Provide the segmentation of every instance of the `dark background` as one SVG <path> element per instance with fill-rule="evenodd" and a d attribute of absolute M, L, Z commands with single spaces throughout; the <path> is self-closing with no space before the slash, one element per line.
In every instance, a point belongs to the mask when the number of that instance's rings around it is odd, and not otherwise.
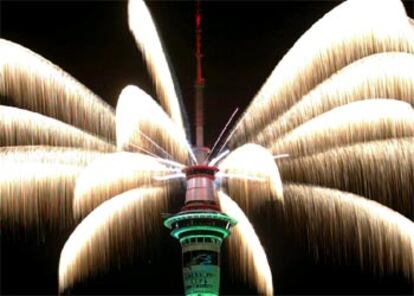
<path fill-rule="evenodd" d="M 205 130 L 206 144 L 211 145 L 233 111 L 236 107 L 245 108 L 281 58 L 301 35 L 318 19 L 340 2 L 332 1 L 275 1 L 259 2 L 235 1 L 229 2 L 209 1 L 202 2 L 203 18 L 203 38 L 205 89 Z M 127 3 L 123 1 L 43 1 L 1 1 L 1 31 L 2 37 L 18 43 L 42 55 L 68 72 L 109 103 L 115 107 L 118 95 L 125 85 L 134 83 L 154 96 L 154 91 L 141 56 L 129 31 L 127 23 Z M 305 242 L 297 242 L 287 233 L 288 225 L 274 217 L 275 231 L 271 234 L 258 229 L 271 262 L 276 294 L 411 294 L 413 287 L 399 276 L 375 276 L 359 271 L 354 261 L 347 264 L 334 264 L 330 262 L 316 262 L 307 249 Z M 57 267 L 60 250 L 72 229 L 59 233 L 47 232 L 39 242 L 38 237 L 21 238 L 14 235 L 3 229 L 1 235 L 1 294 L 57 294 Z M 114 269 L 110 274 L 102 275 L 74 289 L 71 293 L 90 294 L 182 294 L 179 245 L 163 229 L 162 252 L 121 270 Z M 195 72 L 194 47 L 194 3 L 189 1 L 150 1 L 148 5 L 154 18 L 176 76 L 190 120 L 193 115 L 193 89 Z M 255 293 L 251 288 L 232 280 L 223 257 L 222 293 L 230 294 Z M 413 18 L 413 2 L 405 1 L 405 6 L 409 15 Z M 375 14 L 375 0 L 371 11 Z"/>

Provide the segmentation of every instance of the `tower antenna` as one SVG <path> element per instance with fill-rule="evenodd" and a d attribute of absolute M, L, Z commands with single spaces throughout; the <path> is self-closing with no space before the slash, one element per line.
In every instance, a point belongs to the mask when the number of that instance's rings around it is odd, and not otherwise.
<path fill-rule="evenodd" d="M 202 16 L 201 12 L 200 1 L 198 0 L 195 3 L 196 7 L 195 8 L 196 11 L 195 16 L 195 46 L 196 68 L 195 91 L 195 121 L 196 143 L 196 147 L 204 147 L 204 132 L 203 123 L 204 123 L 203 104 L 204 99 L 203 97 L 204 81 L 202 69 L 202 56 L 203 58 L 202 49 L 202 32 L 201 28 L 202 22 Z"/>

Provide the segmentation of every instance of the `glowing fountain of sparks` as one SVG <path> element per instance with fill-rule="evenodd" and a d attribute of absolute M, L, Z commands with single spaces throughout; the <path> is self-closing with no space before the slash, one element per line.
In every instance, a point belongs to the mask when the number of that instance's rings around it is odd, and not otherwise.
<path fill-rule="evenodd" d="M 359 260 L 361 268 L 372 272 L 404 274 L 409 281 L 414 281 L 414 187 L 414 110 L 414 38 L 413 21 L 406 16 L 402 4 L 396 0 L 377 0 L 373 12 L 369 1 L 351 0 L 344 2 L 323 17 L 303 35 L 279 63 L 216 154 L 210 155 L 206 163 L 198 163 L 184 131 L 184 124 L 171 73 L 149 10 L 141 0 L 130 0 L 128 7 L 129 27 L 143 55 L 155 85 L 160 105 L 136 86 L 126 86 L 120 95 L 116 111 L 62 70 L 38 55 L 10 41 L 0 39 L 0 102 L 16 107 L 0 106 L 0 144 L 7 147 L 0 148 L 0 213 L 1 225 L 16 232 L 61 228 L 79 223 L 63 247 L 59 264 L 59 291 L 63 292 L 95 275 L 136 256 L 145 258 L 152 249 L 158 248 L 162 225 L 161 213 L 172 211 L 173 195 L 184 195 L 188 170 L 201 164 L 214 171 L 214 193 L 218 202 L 216 210 L 238 220 L 227 243 L 230 267 L 236 277 L 255 287 L 260 294 L 274 294 L 274 277 L 265 253 L 274 251 L 264 247 L 254 228 L 259 222 L 257 216 L 264 208 L 286 221 L 292 232 L 305 234 L 311 249 L 329 260 Z"/>

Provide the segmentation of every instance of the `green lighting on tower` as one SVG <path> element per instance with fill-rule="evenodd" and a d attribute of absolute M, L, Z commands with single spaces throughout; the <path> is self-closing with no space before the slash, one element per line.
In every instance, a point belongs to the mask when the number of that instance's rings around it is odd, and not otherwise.
<path fill-rule="evenodd" d="M 223 213 L 207 210 L 205 211 L 184 211 L 165 219 L 164 224 L 167 228 L 172 229 L 171 234 L 174 238 L 178 239 L 182 247 L 182 262 L 184 286 L 186 296 L 215 296 L 219 295 L 220 279 L 220 251 L 223 240 L 230 234 L 230 228 L 238 222 Z"/>

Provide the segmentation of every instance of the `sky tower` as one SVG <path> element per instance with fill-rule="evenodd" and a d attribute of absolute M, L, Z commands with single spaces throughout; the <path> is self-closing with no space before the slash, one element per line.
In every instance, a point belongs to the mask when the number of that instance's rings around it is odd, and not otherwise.
<path fill-rule="evenodd" d="M 195 116 L 196 146 L 194 150 L 198 163 L 183 170 L 186 177 L 186 190 L 185 203 L 180 212 L 166 218 L 163 224 L 171 230 L 171 235 L 180 241 L 182 249 L 182 266 L 185 296 L 214 296 L 219 295 L 220 281 L 220 253 L 222 242 L 230 233 L 230 228 L 236 224 L 235 220 L 220 211 L 215 185 L 215 178 L 218 168 L 209 164 L 208 157 L 211 149 L 204 147 L 203 130 L 203 97 L 204 79 L 202 73 L 202 48 L 201 29 L 202 19 L 200 1 L 195 1 L 195 31 L 196 35 L 195 42 L 196 71 L 195 88 Z"/>

